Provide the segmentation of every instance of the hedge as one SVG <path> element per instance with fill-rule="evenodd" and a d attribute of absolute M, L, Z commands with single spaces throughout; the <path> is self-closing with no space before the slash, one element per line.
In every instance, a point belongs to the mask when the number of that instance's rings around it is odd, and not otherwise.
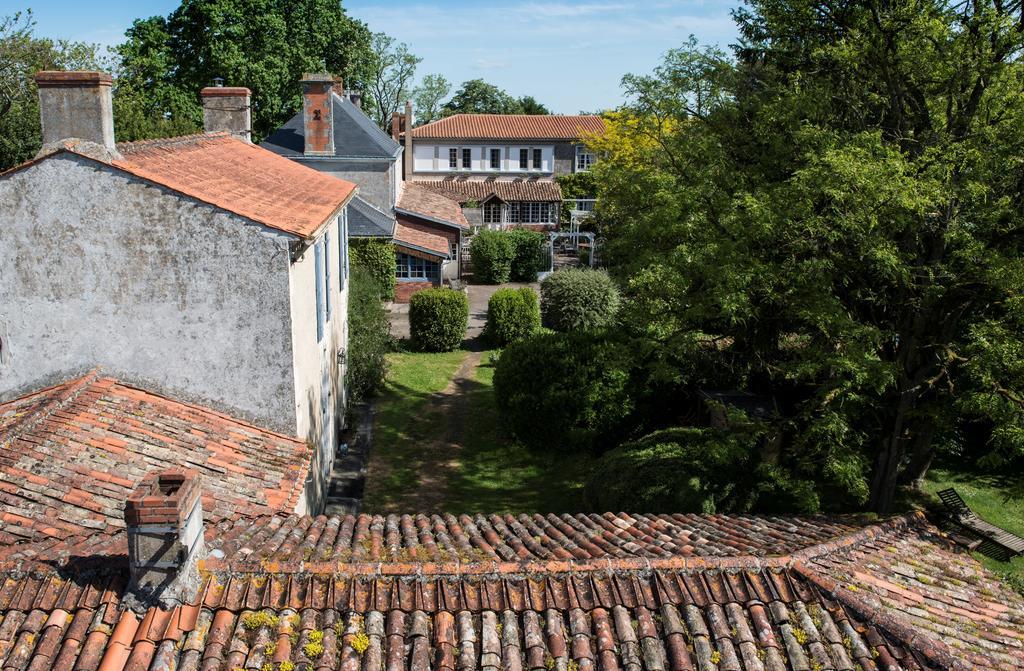
<path fill-rule="evenodd" d="M 545 246 L 546 236 L 542 233 L 524 229 L 514 229 L 504 232 L 512 241 L 514 252 L 511 269 L 511 280 L 519 282 L 532 282 L 536 281 L 538 273 L 547 267 L 547 258 L 545 254 Z"/>
<path fill-rule="evenodd" d="M 497 346 L 503 346 L 536 333 L 540 328 L 540 312 L 538 298 L 536 292 L 527 286 L 520 288 L 500 288 L 488 300 L 487 320 L 484 332 L 485 338 Z"/>
<path fill-rule="evenodd" d="M 501 284 L 509 281 L 511 277 L 512 263 L 515 256 L 515 246 L 512 239 L 505 231 L 481 230 L 473 236 L 470 245 L 470 253 L 473 272 L 475 282 L 485 284 Z"/>
<path fill-rule="evenodd" d="M 566 268 L 551 274 L 541 283 L 541 308 L 543 325 L 556 331 L 568 332 L 600 329 L 613 324 L 620 302 L 619 292 L 613 281 L 605 271 L 586 268 Z"/>
<path fill-rule="evenodd" d="M 350 239 L 349 253 L 353 275 L 358 268 L 362 268 L 373 278 L 377 285 L 382 299 L 389 301 L 394 299 L 396 262 L 395 249 L 389 239 L 364 238 L 362 239 Z"/>
<path fill-rule="evenodd" d="M 435 352 L 453 351 L 459 347 L 466 333 L 469 312 L 468 299 L 465 293 L 447 288 L 430 288 L 415 293 L 410 297 L 409 318 L 412 346 L 420 351 Z"/>
<path fill-rule="evenodd" d="M 573 452 L 586 451 L 614 446 L 628 429 L 635 404 L 632 377 L 634 372 L 630 348 L 601 334 L 589 333 L 544 333 L 509 345 L 501 354 L 495 369 L 494 384 L 497 404 L 505 427 L 527 447 L 534 450 Z"/>
<path fill-rule="evenodd" d="M 357 267 L 352 270 L 350 281 L 348 313 L 349 325 L 349 338 L 346 375 L 347 385 L 351 400 L 358 401 L 373 395 L 382 388 L 387 370 L 386 354 L 392 347 L 389 318 L 382 304 L 379 286 L 374 277 L 364 267 Z"/>

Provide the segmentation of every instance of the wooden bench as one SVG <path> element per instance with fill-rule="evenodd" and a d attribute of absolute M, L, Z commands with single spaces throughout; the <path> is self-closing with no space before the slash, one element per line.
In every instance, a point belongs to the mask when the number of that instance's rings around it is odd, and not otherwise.
<path fill-rule="evenodd" d="M 1004 560 L 1018 554 L 1024 554 L 1024 539 L 990 523 L 981 518 L 971 509 L 954 488 L 950 488 L 937 493 L 949 512 L 951 518 L 959 525 L 980 537 L 981 542 L 973 545 L 981 552 Z"/>

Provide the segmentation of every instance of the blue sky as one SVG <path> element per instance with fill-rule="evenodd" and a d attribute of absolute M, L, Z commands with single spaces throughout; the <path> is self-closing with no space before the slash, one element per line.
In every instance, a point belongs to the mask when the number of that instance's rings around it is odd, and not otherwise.
<path fill-rule="evenodd" d="M 735 40 L 736 32 L 728 11 L 739 3 L 732 0 L 654 0 L 643 2 L 608 0 L 565 0 L 514 2 L 510 0 L 426 2 L 422 0 L 346 0 L 343 4 L 351 15 L 366 22 L 373 31 L 383 31 L 409 44 L 412 51 L 423 58 L 418 74 L 441 73 L 454 84 L 480 77 L 516 95 L 532 95 L 559 114 L 613 107 L 621 102 L 619 81 L 623 74 L 650 72 L 667 49 L 678 46 L 692 33 L 702 42 L 726 46 Z M 178 4 L 178 0 L 91 1 L 67 0 L 6 0 L 4 14 L 30 5 L 35 13 L 38 34 L 111 45 L 119 42 L 134 18 L 171 12 Z"/>

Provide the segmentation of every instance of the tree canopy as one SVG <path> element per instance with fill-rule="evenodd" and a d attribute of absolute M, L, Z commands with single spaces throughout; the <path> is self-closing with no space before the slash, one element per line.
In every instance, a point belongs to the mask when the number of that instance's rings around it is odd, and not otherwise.
<path fill-rule="evenodd" d="M 524 96 L 517 99 L 498 87 L 481 79 L 475 79 L 464 82 L 458 91 L 442 106 L 441 116 L 449 116 L 460 113 L 483 114 L 550 114 L 549 110 L 531 96 Z"/>
<path fill-rule="evenodd" d="M 691 42 L 670 53 L 652 75 L 625 77 L 630 103 L 609 117 L 607 134 L 590 142 L 605 157 L 595 168 L 605 258 L 628 287 L 627 319 L 636 337 L 653 343 L 650 365 L 654 374 L 692 388 L 735 388 L 767 400 L 774 437 L 759 459 L 794 481 L 812 483 L 822 504 L 836 508 L 863 505 L 880 512 L 891 510 L 899 485 L 920 481 L 936 453 L 1018 467 L 1024 450 L 1024 248 L 1024 68 L 1019 60 L 1024 41 L 1020 12 L 994 0 L 836 3 L 819 0 L 753 0 L 735 15 L 742 39 L 732 55 Z"/>

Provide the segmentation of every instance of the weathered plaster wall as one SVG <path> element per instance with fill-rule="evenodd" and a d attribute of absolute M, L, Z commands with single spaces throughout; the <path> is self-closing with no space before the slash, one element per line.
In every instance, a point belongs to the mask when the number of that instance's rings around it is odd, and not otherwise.
<path fill-rule="evenodd" d="M 554 144 L 554 176 L 570 174 L 574 173 L 575 165 L 576 149 L 573 143 L 563 142 Z"/>
<path fill-rule="evenodd" d="M 343 382 L 346 370 L 339 360 L 338 351 L 347 351 L 348 338 L 347 323 L 348 285 L 346 269 L 347 242 L 343 251 L 338 239 L 345 239 L 344 221 L 335 220 L 320 233 L 320 239 L 329 230 L 330 246 L 329 250 L 331 306 L 330 319 L 325 324 L 323 340 L 317 341 L 316 265 L 313 240 L 292 265 L 290 275 L 291 309 L 291 338 L 294 343 L 293 368 L 295 395 L 294 405 L 298 434 L 316 448 L 306 485 L 306 497 L 310 511 L 319 512 L 325 499 L 331 466 L 337 449 L 338 435 L 343 425 L 346 401 Z M 324 418 L 321 401 L 327 395 L 329 411 Z"/>
<path fill-rule="evenodd" d="M 0 362 L 0 401 L 99 365 L 129 383 L 222 410 L 295 436 L 296 422 L 289 299 L 289 236 L 192 200 L 87 159 L 64 153 L 0 179 L 0 334 L 5 334 Z"/>
<path fill-rule="evenodd" d="M 336 177 L 353 182 L 359 187 L 359 197 L 385 212 L 391 211 L 394 206 L 395 174 L 394 162 L 374 161 L 363 162 L 330 160 L 313 160 L 305 159 L 301 163 Z"/>

